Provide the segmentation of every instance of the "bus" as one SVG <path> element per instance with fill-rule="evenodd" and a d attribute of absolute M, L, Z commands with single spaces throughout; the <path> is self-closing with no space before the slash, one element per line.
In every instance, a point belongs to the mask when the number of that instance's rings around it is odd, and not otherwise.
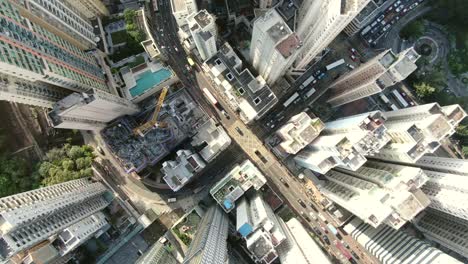
<path fill-rule="evenodd" d="M 402 95 L 397 91 L 399 90 L 394 89 L 392 92 L 392 93 L 397 100 L 399 102 L 401 106 L 405 108 L 409 106 L 408 102 L 404 99 Z"/>
<path fill-rule="evenodd" d="M 292 103 L 299 97 L 299 95 L 297 92 L 295 93 L 288 99 L 283 103 L 283 106 L 286 107 L 290 105 Z"/>
<path fill-rule="evenodd" d="M 311 83 L 315 80 L 314 76 L 311 76 L 305 80 L 300 86 L 300 89 L 302 89 L 309 85 Z"/>
<path fill-rule="evenodd" d="M 326 66 L 326 70 L 329 71 L 345 63 L 345 60 L 344 59 L 340 59 L 340 60 L 334 62 Z"/>
<path fill-rule="evenodd" d="M 306 94 L 305 97 L 308 98 L 314 94 L 316 92 L 315 88 L 310 89 Z"/>

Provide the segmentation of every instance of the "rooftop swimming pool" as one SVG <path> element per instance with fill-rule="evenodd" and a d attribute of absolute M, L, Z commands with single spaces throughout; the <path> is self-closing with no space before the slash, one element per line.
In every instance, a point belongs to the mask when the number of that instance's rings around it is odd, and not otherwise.
<path fill-rule="evenodd" d="M 170 78 L 172 76 L 172 72 L 165 68 L 163 68 L 155 72 L 151 72 L 151 70 L 149 70 L 141 74 L 136 81 L 136 86 L 133 87 L 129 89 L 130 94 L 132 97 L 136 97 L 141 95 L 155 86 Z"/>

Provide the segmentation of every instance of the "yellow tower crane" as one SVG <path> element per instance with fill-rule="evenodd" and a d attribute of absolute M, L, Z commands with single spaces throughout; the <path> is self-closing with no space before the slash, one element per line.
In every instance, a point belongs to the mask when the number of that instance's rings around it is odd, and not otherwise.
<path fill-rule="evenodd" d="M 133 129 L 133 131 L 135 135 L 139 135 L 143 137 L 147 134 L 146 133 L 154 127 L 165 127 L 168 125 L 164 122 L 158 122 L 159 113 L 161 109 L 166 96 L 169 89 L 168 87 L 164 87 L 161 92 L 151 119 L 147 122 Z"/>

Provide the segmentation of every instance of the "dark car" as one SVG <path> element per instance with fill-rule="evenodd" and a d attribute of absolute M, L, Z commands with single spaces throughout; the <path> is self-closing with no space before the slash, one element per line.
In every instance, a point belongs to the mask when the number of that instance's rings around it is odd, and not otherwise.
<path fill-rule="evenodd" d="M 314 211 L 318 213 L 319 212 L 317 208 L 312 204 L 314 203 L 309 203 L 309 205 Z"/>
<path fill-rule="evenodd" d="M 328 245 L 331 245 L 329 238 L 325 235 L 323 235 L 322 238 L 324 242 Z"/>
<path fill-rule="evenodd" d="M 300 199 L 298 199 L 297 202 L 304 208 L 306 208 L 307 207 L 305 203 Z"/>

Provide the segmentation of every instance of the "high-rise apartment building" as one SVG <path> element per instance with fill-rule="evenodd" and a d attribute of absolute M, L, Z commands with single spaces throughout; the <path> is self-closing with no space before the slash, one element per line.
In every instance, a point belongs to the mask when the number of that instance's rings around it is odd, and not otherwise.
<path fill-rule="evenodd" d="M 109 193 L 105 186 L 100 183 L 94 183 L 86 179 L 79 179 L 6 197 L 0 199 L 0 213 L 1 217 L 0 230 L 1 234 L 0 243 L 0 257 L 4 260 L 9 258 L 17 253 L 25 251 L 39 243 L 61 232 L 68 227 L 100 211 L 109 204 Z"/>
<path fill-rule="evenodd" d="M 87 49 L 96 47 L 94 29 L 91 23 L 87 17 L 68 3 L 68 1 L 54 0 L 49 0 L 45 1 L 41 0 L 27 0 L 15 2 L 21 5 L 19 10 L 22 15 L 27 18 L 33 23 L 35 23 L 58 35 L 66 40 L 70 41 L 82 49 Z"/>
<path fill-rule="evenodd" d="M 225 263 L 228 257 L 227 250 L 227 241 L 229 221 L 227 214 L 222 211 L 218 206 L 211 206 L 203 216 L 195 236 L 193 239 L 187 252 L 183 264 L 214 264 Z"/>
<path fill-rule="evenodd" d="M 311 118 L 306 112 L 302 112 L 290 118 L 288 122 L 276 131 L 276 135 L 282 140 L 276 148 L 281 151 L 291 154 L 295 154 L 308 145 L 315 139 L 325 127 L 322 121 L 318 118 Z"/>
<path fill-rule="evenodd" d="M 215 23 L 215 18 L 205 10 L 200 10 L 199 12 L 193 13 L 187 17 L 187 23 L 196 46 L 200 54 L 200 56 L 203 60 L 207 60 L 217 53 L 217 48 L 216 44 L 217 36 L 217 27 Z"/>
<path fill-rule="evenodd" d="M 420 56 L 412 47 L 396 55 L 390 50 L 385 51 L 347 74 L 341 77 L 331 84 L 329 88 L 332 92 L 332 96 L 326 101 L 335 107 L 343 105 L 369 96 L 381 92 L 387 87 L 391 86 L 403 80 L 418 68 L 415 63 Z"/>
<path fill-rule="evenodd" d="M 325 123 L 325 128 L 317 138 L 295 156 L 294 160 L 301 166 L 319 173 L 324 174 L 334 167 L 340 167 L 352 170 L 356 170 L 365 163 L 366 159 L 363 155 L 368 155 L 379 151 L 390 139 L 387 135 L 387 130 L 384 124 L 385 118 L 381 112 L 372 112 L 343 118 L 338 120 Z"/>
<path fill-rule="evenodd" d="M 302 44 L 297 34 L 292 31 L 280 15 L 275 9 L 271 9 L 259 17 L 257 17 L 253 23 L 252 37 L 250 49 L 250 60 L 253 66 L 264 79 L 267 83 L 272 84 L 285 73 L 294 61 L 299 49 Z"/>
<path fill-rule="evenodd" d="M 371 0 L 304 0 L 301 7 L 299 9 L 297 27 L 297 33 L 303 42 L 303 46 L 295 62 L 295 67 L 301 69 L 305 68 L 313 59 L 319 55 L 354 18 L 367 4 Z"/>
<path fill-rule="evenodd" d="M 0 100 L 4 100 L 12 102 L 48 108 L 52 108 L 56 102 L 70 94 L 72 92 L 47 83 L 37 81 L 35 82 L 9 75 L 0 73 Z"/>
<path fill-rule="evenodd" d="M 405 232 L 396 230 L 384 225 L 377 228 L 373 228 L 357 218 L 355 218 L 343 228 L 349 234 L 370 253 L 378 259 L 382 264 L 399 263 L 417 263 L 428 264 L 432 263 L 457 264 L 461 263 L 454 258 L 446 254 L 425 242 L 411 236 Z"/>
<path fill-rule="evenodd" d="M 188 23 L 186 19 L 189 15 L 198 11 L 198 6 L 197 8 L 196 0 L 171 0 L 171 5 L 172 13 L 179 27 L 183 27 L 182 26 L 187 24 Z"/>
<path fill-rule="evenodd" d="M 432 209 L 428 209 L 421 214 L 415 222 L 416 227 L 424 234 L 425 238 L 437 243 L 445 248 L 455 252 L 468 259 L 468 220 L 459 218 L 455 216 L 439 211 Z"/>
<path fill-rule="evenodd" d="M 0 72 L 33 82 L 40 81 L 75 91 L 83 92 L 94 88 L 99 90 L 108 91 L 104 75 L 95 58 L 81 49 L 76 43 L 81 43 L 71 38 L 65 38 L 65 34 L 50 25 L 45 18 L 40 19 L 13 1 L 1 0 L 2 10 L 0 17 L 1 29 L 3 33 L 0 38 Z M 30 9 L 44 10 L 39 3 L 45 4 L 50 1 L 29 1 Z M 62 6 L 61 2 L 53 0 L 53 3 Z M 48 6 L 52 8 L 52 3 Z"/>
<path fill-rule="evenodd" d="M 48 115 L 50 121 L 54 127 L 61 128 L 87 130 L 99 130 L 105 127 L 107 123 L 123 115 L 131 115 L 136 114 L 139 110 L 138 106 L 126 99 L 108 93 L 94 89 L 87 93 L 74 93 L 64 98 L 55 104 L 53 110 Z"/>
<path fill-rule="evenodd" d="M 387 161 L 393 161 L 414 163 L 424 155 L 436 151 L 441 145 L 441 141 L 454 133 L 457 125 L 466 117 L 465 111 L 458 105 L 453 105 L 441 107 L 436 103 L 431 103 L 383 113 L 386 118 L 385 125 L 387 128 L 387 133 L 391 139 L 390 143 L 388 144 L 378 152 L 370 155 L 374 158 Z"/>
<path fill-rule="evenodd" d="M 73 8 L 78 12 L 82 14 L 89 19 L 95 18 L 96 17 L 107 16 L 109 15 L 109 11 L 106 6 L 105 6 L 101 0 L 67 0 L 64 2 L 68 3 L 69 6 Z"/>
<path fill-rule="evenodd" d="M 428 180 L 421 169 L 372 161 L 368 161 L 367 163 L 355 171 L 351 171 L 342 169 L 335 169 L 329 172 L 325 176 L 325 180 L 320 182 L 320 187 L 321 193 L 334 202 L 338 204 L 372 226 L 377 227 L 384 223 L 393 228 L 398 229 L 413 218 L 430 204 L 430 199 L 419 189 Z"/>

